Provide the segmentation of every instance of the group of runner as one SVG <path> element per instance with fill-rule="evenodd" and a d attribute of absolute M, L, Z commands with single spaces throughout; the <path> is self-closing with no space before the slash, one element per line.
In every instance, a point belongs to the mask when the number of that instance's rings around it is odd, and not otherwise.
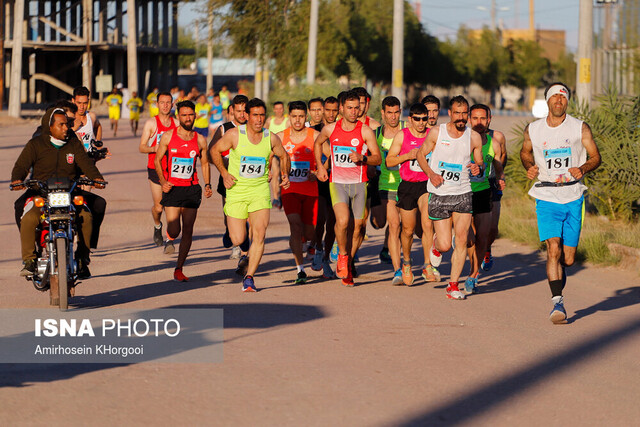
<path fill-rule="evenodd" d="M 368 115 L 371 97 L 364 88 L 356 88 L 332 97 L 290 102 L 285 113 L 283 102 L 274 103 L 274 116 L 267 119 L 267 105 L 260 99 L 237 95 L 227 108 L 231 120 L 218 126 L 209 140 L 197 130 L 198 106 L 188 99 L 175 103 L 171 92 L 157 92 L 154 102 L 158 112 L 143 127 L 139 150 L 148 155 L 147 166 L 152 197 L 153 241 L 168 254 L 175 252 L 174 240 L 181 235 L 174 279 L 182 282 L 190 280 L 182 271 L 191 245 L 194 225 L 203 194 L 196 163 L 200 159 L 205 198 L 212 197 L 210 162 L 220 171 L 217 191 L 222 197 L 225 228 L 222 245 L 232 249 L 231 258 L 238 259 L 236 273 L 243 277 L 242 290 L 256 292 L 255 275 L 263 254 L 271 207 L 282 205 L 291 228 L 289 243 L 297 271 L 296 284 L 306 283 L 305 250 L 313 268 L 327 279 L 339 278 L 344 286 L 355 286 L 357 254 L 366 234 L 367 220 L 376 229 L 386 228 L 380 262 L 392 264 L 391 284 L 413 286 L 415 279 L 411 254 L 414 235 L 421 239 L 424 259 L 420 273 L 425 282 L 439 282 L 442 254 L 452 250 L 450 277 L 445 291 L 448 298 L 458 300 L 477 292 L 479 272 L 493 268 L 491 246 L 497 235 L 506 160 L 505 134 L 491 129 L 491 109 L 483 104 L 470 105 L 461 94 L 448 100 L 448 122 L 438 125 L 441 103 L 433 94 L 410 106 L 408 120 L 403 122 L 401 101 L 391 95 L 383 99 L 381 109 L 382 125 Z M 584 175 L 599 167 L 600 155 L 588 125 L 566 113 L 570 92 L 566 85 L 554 82 L 545 92 L 549 114 L 525 127 L 521 159 L 529 179 L 538 179 L 529 194 L 535 198 L 540 240 L 547 243 L 547 273 L 554 306 L 549 319 L 556 324 L 567 322 L 562 292 L 566 283 L 566 268 L 574 263 L 584 212 Z M 101 138 L 102 127 L 96 115 L 88 110 L 90 91 L 79 86 L 70 102 L 61 100 L 59 106 L 67 116 L 70 129 L 88 151 L 93 141 Z M 96 195 L 90 207 L 94 232 L 87 231 L 87 247 L 95 248 L 106 202 Z M 23 242 L 24 276 L 34 272 L 29 243 Z M 88 252 L 82 256 L 82 277 L 90 277 Z M 469 273 L 461 286 L 460 279 L 467 256 L 470 261 Z M 23 166 L 12 173 L 12 185 L 21 182 Z M 19 224 L 24 206 L 16 201 L 16 219 Z M 163 210 L 167 224 L 165 237 L 161 220 Z M 334 253 L 337 264 L 334 274 L 331 264 Z"/>

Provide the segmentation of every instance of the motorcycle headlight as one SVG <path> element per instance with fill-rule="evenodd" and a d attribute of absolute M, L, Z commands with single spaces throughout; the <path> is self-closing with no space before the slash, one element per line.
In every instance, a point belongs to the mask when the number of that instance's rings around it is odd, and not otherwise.
<path fill-rule="evenodd" d="M 70 193 L 66 192 L 62 192 L 58 193 L 52 193 L 48 194 L 48 202 L 50 207 L 65 207 L 70 206 L 71 202 Z"/>

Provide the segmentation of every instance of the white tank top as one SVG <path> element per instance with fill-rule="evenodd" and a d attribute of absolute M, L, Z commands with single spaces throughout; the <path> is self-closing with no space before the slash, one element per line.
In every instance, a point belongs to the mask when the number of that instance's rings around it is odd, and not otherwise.
<path fill-rule="evenodd" d="M 569 168 L 578 167 L 586 162 L 587 154 L 581 141 L 582 133 L 582 121 L 567 114 L 562 124 L 556 127 L 550 127 L 547 123 L 545 118 L 537 120 L 530 124 L 528 130 L 531 139 L 535 164 L 539 169 L 538 182 L 552 182 L 559 183 L 576 181 L 568 171 Z M 558 187 L 539 187 L 533 186 L 528 193 L 536 199 L 563 204 L 578 200 L 587 188 L 581 181 L 576 184 Z"/>
<path fill-rule="evenodd" d="M 472 192 L 469 177 L 470 172 L 467 166 L 471 160 L 471 129 L 467 128 L 462 136 L 458 138 L 452 138 L 447 131 L 447 124 L 444 123 L 440 125 L 438 138 L 434 147 L 429 164 L 433 171 L 443 177 L 444 181 L 442 185 L 436 188 L 429 179 L 426 191 L 438 195 L 458 195 Z"/>
<path fill-rule="evenodd" d="M 77 136 L 80 140 L 84 146 L 86 151 L 89 151 L 91 140 L 96 138 L 93 131 L 93 124 L 88 110 L 86 113 L 86 119 L 87 119 L 85 124 L 75 131 Z"/>

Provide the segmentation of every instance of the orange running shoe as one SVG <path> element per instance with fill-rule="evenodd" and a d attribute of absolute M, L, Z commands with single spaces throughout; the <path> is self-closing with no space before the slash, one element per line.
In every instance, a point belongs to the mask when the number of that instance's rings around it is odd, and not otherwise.
<path fill-rule="evenodd" d="M 402 275 L 403 283 L 408 286 L 412 286 L 414 282 L 414 276 L 412 272 L 412 267 L 410 261 L 403 260 L 401 269 L 402 271 Z"/>
<path fill-rule="evenodd" d="M 350 275 L 349 272 L 349 259 L 348 255 L 343 255 L 339 254 L 338 257 L 336 269 L 336 275 L 338 278 L 345 279 Z"/>
<path fill-rule="evenodd" d="M 174 280 L 177 281 L 182 282 L 186 282 L 190 279 L 188 277 L 184 275 L 181 268 L 179 269 L 175 269 L 174 272 Z"/>
<path fill-rule="evenodd" d="M 354 287 L 355 285 L 352 274 L 349 273 L 347 278 L 342 279 L 341 281 L 343 286 L 350 287 Z"/>

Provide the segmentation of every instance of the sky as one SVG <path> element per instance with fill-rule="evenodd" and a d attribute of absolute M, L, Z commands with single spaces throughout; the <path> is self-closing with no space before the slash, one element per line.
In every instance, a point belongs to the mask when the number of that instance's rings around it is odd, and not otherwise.
<path fill-rule="evenodd" d="M 428 33 L 442 39 L 455 38 L 456 33 L 461 24 L 465 24 L 468 28 L 477 29 L 491 25 L 491 0 L 409 0 L 410 4 L 420 3 L 421 15 L 421 21 Z M 577 51 L 579 4 L 580 0 L 534 0 L 535 15 L 534 20 L 535 27 L 541 29 L 566 31 L 566 42 L 568 50 L 573 52 Z M 529 0 L 495 0 L 497 12 L 497 25 L 501 20 L 505 28 L 528 28 L 529 22 Z M 189 25 L 198 17 L 206 17 L 195 12 L 193 3 L 180 3 L 179 25 Z M 481 10 L 477 8 L 482 7 L 487 10 Z"/>

